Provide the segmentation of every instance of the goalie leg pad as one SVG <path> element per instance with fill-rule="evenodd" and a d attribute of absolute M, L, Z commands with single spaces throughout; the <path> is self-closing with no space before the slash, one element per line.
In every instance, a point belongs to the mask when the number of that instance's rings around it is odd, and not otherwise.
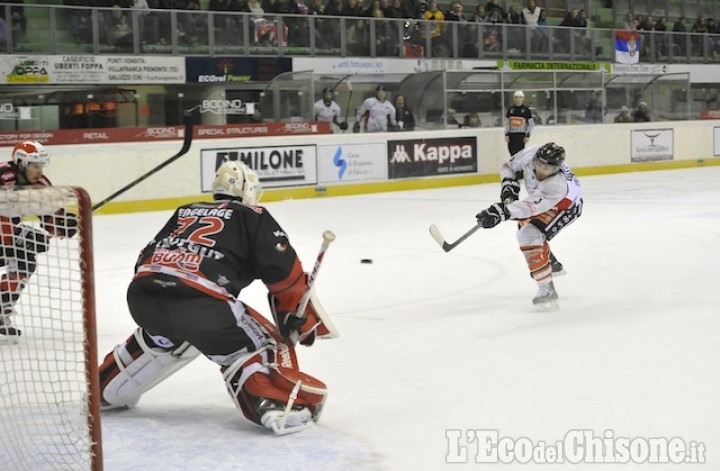
<path fill-rule="evenodd" d="M 119 345 L 105 357 L 104 361 L 100 367 L 100 386 L 103 410 L 120 407 L 134 407 L 144 393 L 191 362 L 200 355 L 199 351 L 189 343 L 185 342 L 178 346 L 173 345 L 169 340 L 159 336 L 151 337 L 146 334 L 142 328 L 137 328 L 133 335 L 129 337 L 125 344 Z"/>
<path fill-rule="evenodd" d="M 278 434 L 282 434 L 300 431 L 318 422 L 327 394 L 327 389 L 325 384 L 309 375 L 299 371 L 293 346 L 283 343 L 270 343 L 258 351 L 237 360 L 222 371 L 229 394 L 246 419 L 252 422 L 269 428 Z"/>

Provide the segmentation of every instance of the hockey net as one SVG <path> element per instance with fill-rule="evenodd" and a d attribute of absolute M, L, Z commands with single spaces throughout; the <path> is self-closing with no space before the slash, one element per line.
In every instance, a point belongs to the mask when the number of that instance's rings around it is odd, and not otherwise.
<path fill-rule="evenodd" d="M 44 252 L 36 255 L 36 271 L 28 280 L 15 307 L 11 320 L 22 333 L 14 341 L 0 343 L 0 468 L 11 470 L 102 470 L 95 315 L 92 244 L 91 207 L 88 195 L 83 189 L 68 187 L 46 187 L 15 191 L 0 189 L 0 216 L 3 232 L 0 273 L 7 277 L 14 264 L 22 263 L 20 252 L 8 247 L 7 233 L 18 221 L 42 231 L 41 216 L 56 214 L 60 209 L 77 214 L 78 232 L 72 237 L 51 237 Z"/>

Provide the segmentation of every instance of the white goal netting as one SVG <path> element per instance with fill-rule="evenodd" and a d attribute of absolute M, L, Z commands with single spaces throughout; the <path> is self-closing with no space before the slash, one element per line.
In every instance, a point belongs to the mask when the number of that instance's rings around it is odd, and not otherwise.
<path fill-rule="evenodd" d="M 0 189 L 0 310 L 0 322 L 16 330 L 0 330 L 0 356 L 0 469 L 17 470 L 101 470 L 99 407 L 97 387 L 97 353 L 96 349 L 90 202 L 86 192 L 66 186 L 12 191 Z"/>

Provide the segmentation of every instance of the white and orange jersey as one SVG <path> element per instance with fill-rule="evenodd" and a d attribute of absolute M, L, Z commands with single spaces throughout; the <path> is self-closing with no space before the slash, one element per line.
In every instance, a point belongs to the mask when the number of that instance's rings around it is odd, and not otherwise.
<path fill-rule="evenodd" d="M 359 121 L 367 114 L 366 132 L 384 132 L 388 130 L 388 122 L 394 126 L 397 126 L 396 117 L 396 108 L 387 100 L 381 101 L 374 97 L 370 97 L 364 101 L 357 113 L 356 121 Z"/>
<path fill-rule="evenodd" d="M 339 120 L 341 114 L 341 110 L 338 104 L 334 101 L 331 101 L 329 105 L 322 99 L 315 102 L 314 107 L 314 113 L 316 121 L 322 121 L 327 122 L 334 123 Z"/>
<path fill-rule="evenodd" d="M 536 177 L 534 169 L 534 156 L 541 145 L 533 145 L 525 148 L 511 157 L 509 161 L 503 164 L 500 171 L 501 177 L 513 179 L 518 172 L 523 171 L 524 186 L 528 194 L 525 199 L 515 201 L 506 206 L 512 219 L 524 219 L 541 214 L 551 209 L 566 210 L 582 202 L 582 193 L 579 181 L 572 171 L 566 164 L 562 164 L 558 173 L 541 181 Z"/>

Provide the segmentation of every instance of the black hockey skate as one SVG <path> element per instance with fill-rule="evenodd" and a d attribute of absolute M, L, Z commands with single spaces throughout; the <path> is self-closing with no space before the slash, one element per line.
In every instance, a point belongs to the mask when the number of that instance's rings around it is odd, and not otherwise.
<path fill-rule="evenodd" d="M 549 253 L 550 261 L 552 272 L 553 277 L 565 275 L 567 273 L 564 269 L 563 264 L 559 262 L 552 252 Z"/>
<path fill-rule="evenodd" d="M 21 331 L 12 325 L 11 319 L 8 313 L 2 313 L 0 316 L 0 343 L 17 343 L 21 334 Z"/>
<path fill-rule="evenodd" d="M 533 304 L 539 311 L 546 311 L 555 310 L 559 308 L 557 301 L 559 296 L 555 290 L 553 282 L 552 281 L 547 284 L 544 284 L 540 286 L 538 291 L 533 299 Z"/>

